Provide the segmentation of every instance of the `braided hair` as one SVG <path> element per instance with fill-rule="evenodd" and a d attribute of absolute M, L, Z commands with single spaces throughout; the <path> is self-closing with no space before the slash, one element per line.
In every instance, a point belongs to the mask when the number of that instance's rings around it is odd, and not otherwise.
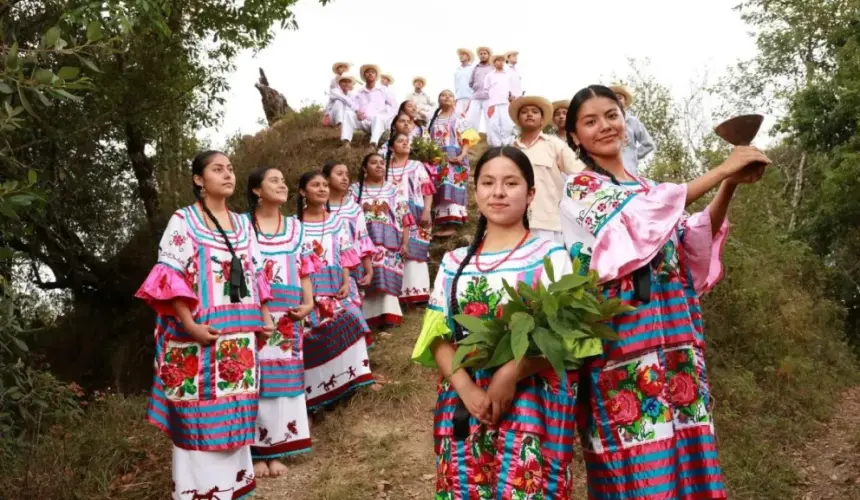
<path fill-rule="evenodd" d="M 192 161 L 192 187 L 195 198 L 197 199 L 204 212 L 213 222 L 223 238 L 226 245 L 231 256 L 231 265 L 229 281 L 230 283 L 230 298 L 232 303 L 237 303 L 241 301 L 243 297 L 247 297 L 249 293 L 241 261 L 237 255 L 230 239 L 218 220 L 214 215 L 206 204 L 204 195 L 202 197 L 202 188 L 193 181 L 193 177 L 198 176 L 202 177 L 205 169 L 217 155 L 227 156 L 222 152 L 215 150 L 209 150 L 197 154 Z"/>
<path fill-rule="evenodd" d="M 434 112 L 428 125 L 428 132 L 432 139 L 434 125 L 441 111 L 441 99 L 442 95 L 446 92 L 451 92 L 448 90 L 444 90 L 437 96 L 437 100 L 440 104 Z M 452 113 L 454 111 L 452 108 Z"/>
<path fill-rule="evenodd" d="M 304 206 L 306 202 L 305 198 L 300 192 L 305 189 L 308 183 L 316 177 L 323 177 L 323 174 L 319 171 L 313 170 L 308 172 L 307 172 L 300 177 L 298 184 L 297 209 L 297 219 L 301 222 L 303 219 Z"/>
<path fill-rule="evenodd" d="M 533 166 L 526 154 L 516 147 L 505 146 L 489 148 L 480 158 L 474 170 L 473 176 L 476 186 L 478 181 L 482 167 L 491 160 L 500 157 L 508 158 L 514 162 L 525 179 L 529 190 L 535 187 L 535 179 Z M 482 213 L 479 217 L 475 233 L 465 255 L 452 279 L 449 297 L 449 316 L 452 317 L 459 313 L 459 304 L 457 300 L 457 287 L 460 276 L 483 241 L 486 232 L 488 221 Z M 464 333 L 462 327 L 454 321 L 454 339 L 458 341 L 464 339 Z M 522 223 L 525 229 L 529 229 L 528 211 L 523 213 Z"/>
<path fill-rule="evenodd" d="M 255 234 L 259 235 L 260 229 L 256 214 L 260 201 L 260 197 L 253 191 L 261 187 L 266 175 L 273 167 L 263 166 L 259 166 L 251 171 L 248 178 L 246 195 L 248 206 L 248 210 L 252 223 Z"/>
<path fill-rule="evenodd" d="M 394 124 L 401 115 L 402 114 L 398 114 L 395 119 L 392 123 L 392 128 L 387 145 L 387 150 L 385 156 L 385 167 L 386 165 L 385 179 L 387 182 L 389 174 L 391 160 L 393 156 L 393 147 L 396 140 L 400 135 L 405 136 L 409 138 L 408 134 L 394 130 Z"/>
<path fill-rule="evenodd" d="M 576 123 L 579 111 L 583 104 L 592 98 L 599 97 L 610 99 L 615 102 L 623 115 L 625 114 L 624 109 L 615 93 L 607 87 L 600 85 L 591 85 L 577 92 L 573 97 L 569 106 L 565 124 L 565 129 L 567 136 L 568 145 L 577 152 L 580 159 L 591 170 L 610 178 L 611 182 L 616 185 L 621 185 L 615 176 L 597 164 L 585 148 L 576 145 L 571 136 L 576 130 Z M 650 302 L 651 290 L 651 266 L 649 262 L 638 269 L 634 270 L 632 274 L 635 298 L 644 303 Z"/>
<path fill-rule="evenodd" d="M 382 157 L 378 153 L 373 152 L 366 155 L 363 159 L 361 163 L 361 167 L 358 174 L 358 182 L 359 184 L 357 200 L 357 204 L 361 205 L 361 200 L 363 193 L 364 184 L 366 175 L 366 170 L 369 164 L 370 159 L 375 156 Z M 387 168 L 386 170 L 386 180 L 387 178 Z"/>

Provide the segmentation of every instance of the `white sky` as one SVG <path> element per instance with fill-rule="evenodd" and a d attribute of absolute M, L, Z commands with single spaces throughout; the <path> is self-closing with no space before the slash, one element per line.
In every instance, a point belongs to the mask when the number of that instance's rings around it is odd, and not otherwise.
<path fill-rule="evenodd" d="M 427 92 L 434 97 L 443 89 L 453 87 L 453 74 L 458 64 L 456 48 L 488 45 L 495 51 L 518 50 L 524 91 L 554 100 L 570 98 L 579 89 L 591 83 L 610 84 L 604 79 L 613 74 L 625 75 L 628 70 L 627 57 L 651 60 L 647 70 L 681 97 L 689 90 L 689 82 L 707 73 L 712 83 L 737 59 L 747 59 L 755 54 L 754 43 L 734 7 L 740 0 L 618 0 L 614 2 L 573 0 L 486 1 L 440 0 L 423 2 L 400 0 L 337 0 L 324 7 L 314 0 L 301 0 L 294 10 L 300 28 L 296 31 L 282 31 L 268 48 L 255 55 L 249 51 L 237 58 L 237 69 L 231 77 L 223 125 L 202 134 L 218 146 L 232 133 L 252 134 L 262 128 L 263 112 L 258 91 L 254 87 L 260 66 L 265 70 L 271 85 L 283 93 L 293 108 L 314 102 L 325 104 L 325 93 L 333 76 L 330 65 L 341 59 L 355 65 L 348 73 L 355 75 L 360 64 L 375 63 L 394 77 L 396 94 L 402 99 L 411 89 L 410 80 L 418 74 L 427 78 Z"/>

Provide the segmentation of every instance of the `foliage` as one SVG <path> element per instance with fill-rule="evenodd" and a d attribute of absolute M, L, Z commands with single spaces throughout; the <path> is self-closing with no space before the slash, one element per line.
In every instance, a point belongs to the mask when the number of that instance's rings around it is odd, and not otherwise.
<path fill-rule="evenodd" d="M 413 139 L 410 148 L 410 157 L 415 160 L 428 164 L 436 166 L 444 166 L 443 162 L 446 160 L 446 156 L 442 150 L 436 142 L 430 138 L 421 136 Z"/>
<path fill-rule="evenodd" d="M 598 275 L 593 269 L 583 274 L 580 259 L 573 259 L 573 273 L 564 275 L 556 281 L 552 264 L 548 256 L 542 261 L 551 285 L 545 286 L 540 281 L 536 289 L 524 282 L 519 282 L 515 288 L 503 280 L 504 287 L 510 300 L 503 305 L 489 304 L 489 315 L 495 314 L 494 319 L 459 313 L 453 318 L 470 333 L 460 341 L 454 357 L 452 371 L 461 367 L 480 368 L 492 368 L 500 366 L 514 359 L 520 361 L 526 356 L 544 356 L 561 377 L 565 370 L 578 370 L 585 358 L 600 353 L 602 339 L 617 339 L 617 334 L 605 323 L 615 315 L 634 310 L 617 299 L 604 300 L 597 283 Z"/>

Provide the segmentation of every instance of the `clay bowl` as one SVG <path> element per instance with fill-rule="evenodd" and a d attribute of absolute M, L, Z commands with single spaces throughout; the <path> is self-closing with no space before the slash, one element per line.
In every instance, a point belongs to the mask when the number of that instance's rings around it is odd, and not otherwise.
<path fill-rule="evenodd" d="M 720 137 L 729 143 L 736 146 L 745 146 L 750 144 L 757 134 L 765 117 L 758 114 L 750 114 L 737 116 L 720 123 L 715 129 L 715 133 Z"/>

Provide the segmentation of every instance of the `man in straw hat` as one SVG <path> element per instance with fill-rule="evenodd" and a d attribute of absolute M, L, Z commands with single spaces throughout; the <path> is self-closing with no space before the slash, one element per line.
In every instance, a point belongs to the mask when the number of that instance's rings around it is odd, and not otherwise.
<path fill-rule="evenodd" d="M 458 48 L 457 53 L 460 61 L 460 65 L 455 72 L 454 79 L 455 107 L 455 113 L 459 116 L 465 117 L 469 102 L 472 96 L 473 92 L 470 86 L 470 81 L 473 69 L 474 54 L 469 49 L 463 48 Z"/>
<path fill-rule="evenodd" d="M 536 235 L 555 242 L 564 243 L 561 231 L 559 206 L 566 175 L 582 171 L 585 166 L 568 146 L 554 137 L 541 132 L 553 119 L 553 105 L 545 98 L 534 96 L 525 96 L 515 99 L 510 105 L 510 116 L 520 128 L 520 135 L 512 145 L 522 150 L 529 157 L 534 170 L 536 195 L 529 209 L 530 230 Z"/>
<path fill-rule="evenodd" d="M 389 74 L 381 74 L 380 76 L 379 74 L 380 82 L 383 87 L 390 88 L 391 86 L 394 82 L 394 77 Z"/>
<path fill-rule="evenodd" d="M 330 91 L 330 99 L 324 119 L 324 125 L 329 126 L 336 127 L 342 124 L 346 115 L 350 114 L 355 115 L 356 110 L 355 95 L 353 91 L 354 84 L 356 80 L 352 76 L 346 75 L 342 75 L 338 77 L 339 87 Z M 344 142 L 348 142 L 348 137 Z"/>
<path fill-rule="evenodd" d="M 412 82 L 414 88 L 413 92 L 407 95 L 407 99 L 415 104 L 417 113 L 417 119 L 424 122 L 425 124 L 428 123 L 437 105 L 437 103 L 426 94 L 423 90 L 426 85 L 426 79 L 421 76 L 416 76 Z"/>
<path fill-rule="evenodd" d="M 488 122 L 487 129 L 487 141 L 492 148 L 511 144 L 513 137 L 513 123 L 508 114 L 511 92 L 511 74 L 506 70 L 504 53 L 492 56 L 494 70 L 485 76 L 483 89 L 488 95 L 486 102 Z"/>
<path fill-rule="evenodd" d="M 331 82 L 330 87 L 331 90 L 337 89 L 339 86 L 339 78 L 347 72 L 351 66 L 349 62 L 337 61 L 332 66 L 332 70 L 335 76 Z"/>
<path fill-rule="evenodd" d="M 508 51 L 505 55 L 507 66 L 512 75 L 512 93 L 511 100 L 524 95 L 522 88 L 522 78 L 517 67 L 519 51 Z"/>
<path fill-rule="evenodd" d="M 487 103 L 488 95 L 484 88 L 484 81 L 486 76 L 494 70 L 491 60 L 492 52 L 489 47 L 482 46 L 477 48 L 478 60 L 478 64 L 473 68 L 469 83 L 473 93 L 468 106 L 466 116 L 470 127 L 481 132 L 486 132 L 487 110 Z"/>
<path fill-rule="evenodd" d="M 622 157 L 625 169 L 632 175 L 638 175 L 638 162 L 656 149 L 652 139 L 645 128 L 641 121 L 632 114 L 628 109 L 634 101 L 632 93 L 626 86 L 620 85 L 614 85 L 609 88 L 615 93 L 619 100 L 625 111 L 627 142 L 622 152 Z"/>
<path fill-rule="evenodd" d="M 567 141 L 565 129 L 565 125 L 569 104 L 569 100 L 560 100 L 552 103 L 553 107 L 552 122 L 555 129 L 555 137 L 559 138 L 567 146 Z"/>
<path fill-rule="evenodd" d="M 366 64 L 360 67 L 360 76 L 365 83 L 365 87 L 358 91 L 355 100 L 356 111 L 354 118 L 350 119 L 345 118 L 343 123 L 342 138 L 347 141 L 352 139 L 353 131 L 356 129 L 368 132 L 370 136 L 370 146 L 375 149 L 388 125 L 388 123 L 397 107 L 396 101 L 391 94 L 378 83 L 379 67 L 373 64 Z"/>

